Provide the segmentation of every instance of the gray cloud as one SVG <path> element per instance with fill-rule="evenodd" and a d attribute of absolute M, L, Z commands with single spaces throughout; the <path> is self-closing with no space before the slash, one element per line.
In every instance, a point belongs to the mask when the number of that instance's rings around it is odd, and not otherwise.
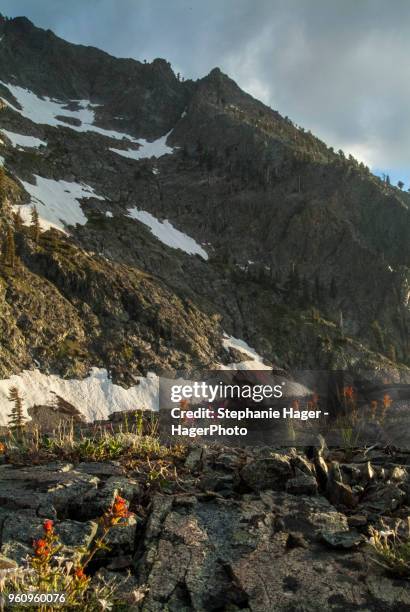
<path fill-rule="evenodd" d="M 98 46 L 115 55 L 149 60 L 159 56 L 167 58 L 185 77 L 201 77 L 217 64 L 246 90 L 324 139 L 327 143 L 365 160 L 375 169 L 389 170 L 397 178 L 410 179 L 410 123 L 407 118 L 410 95 L 410 66 L 407 60 L 410 54 L 410 3 L 406 0 L 395 0 L 394 4 L 381 0 L 254 0 L 171 0 L 60 0 L 4 0 L 1 11 L 10 16 L 25 14 L 39 26 L 50 28 L 69 41 Z"/>

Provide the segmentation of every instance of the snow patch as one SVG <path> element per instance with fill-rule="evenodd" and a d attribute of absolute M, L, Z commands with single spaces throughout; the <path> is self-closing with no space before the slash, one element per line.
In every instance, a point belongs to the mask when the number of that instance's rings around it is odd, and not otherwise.
<path fill-rule="evenodd" d="M 133 142 L 137 142 L 135 138 L 127 134 L 111 130 L 104 129 L 94 125 L 95 113 L 93 109 L 99 106 L 98 104 L 91 104 L 89 100 L 71 100 L 78 104 L 78 110 L 69 110 L 66 108 L 67 102 L 59 100 L 54 100 L 48 97 L 41 98 L 31 91 L 22 87 L 0 81 L 0 84 L 8 88 L 21 107 L 21 110 L 3 98 L 4 102 L 11 108 L 25 117 L 38 124 L 46 124 L 54 127 L 61 126 L 80 132 L 92 131 L 105 136 L 121 140 L 124 138 Z M 62 116 L 79 120 L 82 124 L 78 126 L 69 124 L 56 117 Z"/>
<path fill-rule="evenodd" d="M 162 242 L 171 248 L 180 249 L 188 254 L 193 255 L 197 254 L 207 261 L 208 255 L 204 249 L 193 239 L 177 229 L 167 220 L 161 221 L 148 212 L 134 208 L 128 210 L 128 215 L 133 218 L 141 222 L 150 228 L 153 234 Z"/>
<path fill-rule="evenodd" d="M 154 157 L 158 158 L 166 154 L 173 154 L 173 148 L 166 145 L 166 141 L 172 130 L 153 142 L 149 142 L 143 139 L 137 140 L 141 147 L 138 149 L 129 149 L 125 150 L 113 148 L 110 148 L 110 151 L 127 158 L 138 160 L 141 159 Z"/>
<path fill-rule="evenodd" d="M 114 215 L 113 214 L 111 211 L 106 211 L 105 215 L 107 216 L 105 217 L 113 218 Z"/>
<path fill-rule="evenodd" d="M 63 379 L 56 375 L 46 375 L 37 370 L 26 370 L 7 379 L 0 380 L 0 424 L 6 425 L 12 405 L 8 399 L 8 395 L 11 387 L 17 387 L 22 397 L 26 418 L 27 416 L 27 408 L 37 405 L 52 405 L 55 400 L 54 392 L 75 406 L 85 417 L 89 422 L 98 419 L 107 419 L 112 412 L 123 410 L 145 409 L 158 410 L 159 406 L 159 386 L 158 377 L 152 373 L 138 379 L 140 383 L 127 389 L 113 383 L 105 369 L 93 368 L 86 379 Z"/>
<path fill-rule="evenodd" d="M 140 409 L 159 411 L 159 378 L 156 374 L 151 372 L 145 377 L 138 377 L 138 384 L 127 389 L 113 383 L 105 369 L 92 368 L 88 377 L 81 379 L 63 379 L 57 375 L 44 374 L 37 369 L 24 371 L 7 379 L 0 380 L 0 425 L 7 425 L 8 417 L 12 406 L 8 398 L 10 387 L 17 387 L 23 400 L 24 416 L 28 417 L 27 409 L 35 405 L 54 405 L 56 393 L 78 409 L 88 422 L 96 420 L 107 419 L 112 412 Z M 260 355 L 244 341 L 225 334 L 223 340 L 223 344 L 226 349 L 230 347 L 237 349 L 249 356 L 250 360 L 219 367 L 223 370 L 270 370 L 272 367 L 264 364 Z M 176 384 L 178 380 L 169 380 L 169 384 Z M 164 378 L 162 383 L 168 382 Z"/>
<path fill-rule="evenodd" d="M 47 147 L 47 143 L 38 138 L 32 136 L 24 135 L 8 131 L 9 130 L 1 129 L 2 133 L 7 136 L 7 138 L 12 142 L 13 147 L 17 147 L 38 148 L 42 145 Z"/>
<path fill-rule="evenodd" d="M 100 200 L 104 200 L 104 198 L 96 194 L 92 188 L 87 185 L 64 181 L 57 181 L 34 175 L 37 183 L 34 185 L 25 181 L 20 181 L 31 197 L 31 205 L 14 206 L 15 211 L 20 211 L 24 223 L 30 224 L 31 220 L 31 210 L 33 205 L 36 206 L 40 221 L 40 225 L 44 231 L 53 227 L 66 233 L 65 225 L 83 225 L 88 221 L 82 210 L 79 201 L 82 198 L 95 198 Z"/>
<path fill-rule="evenodd" d="M 243 340 L 225 334 L 222 342 L 225 349 L 228 350 L 232 348 L 240 351 L 252 359 L 230 364 L 227 366 L 220 365 L 221 369 L 230 370 L 271 370 L 272 366 L 264 364 L 263 359 L 258 353 Z"/>

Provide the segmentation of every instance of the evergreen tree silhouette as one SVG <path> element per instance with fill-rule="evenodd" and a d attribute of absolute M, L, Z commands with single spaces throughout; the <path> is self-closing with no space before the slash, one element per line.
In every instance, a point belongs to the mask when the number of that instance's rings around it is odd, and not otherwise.
<path fill-rule="evenodd" d="M 34 205 L 31 210 L 31 229 L 33 240 L 37 243 L 39 242 L 40 234 L 40 225 L 38 212 L 36 207 Z"/>
<path fill-rule="evenodd" d="M 16 431 L 19 436 L 21 436 L 25 425 L 25 419 L 23 415 L 23 404 L 17 387 L 13 387 L 9 389 L 8 400 L 13 403 L 13 407 L 9 415 L 9 419 L 8 424 L 11 430 Z"/>
<path fill-rule="evenodd" d="M 15 253 L 15 248 L 14 233 L 11 227 L 12 226 L 8 226 L 3 254 L 3 263 L 8 266 L 10 266 L 13 270 L 15 267 L 16 256 Z"/>
<path fill-rule="evenodd" d="M 23 221 L 20 210 L 21 209 L 17 208 L 16 212 L 13 213 L 14 226 L 17 231 L 21 231 L 23 226 Z"/>

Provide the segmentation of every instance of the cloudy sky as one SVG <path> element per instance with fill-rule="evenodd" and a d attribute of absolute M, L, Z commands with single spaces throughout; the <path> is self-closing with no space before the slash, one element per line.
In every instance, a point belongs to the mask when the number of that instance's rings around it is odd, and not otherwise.
<path fill-rule="evenodd" d="M 237 81 L 241 87 L 325 140 L 328 144 L 352 154 L 369 164 L 375 172 L 388 172 L 393 180 L 403 179 L 410 188 L 410 61 L 410 0 L 235 0 L 77 0 L 2 0 L 0 11 L 9 16 L 26 15 L 39 26 L 52 29 L 58 35 L 72 42 L 97 46 L 117 56 L 151 60 L 156 57 L 164 57 L 187 78 L 203 77 L 216 65 Z"/>

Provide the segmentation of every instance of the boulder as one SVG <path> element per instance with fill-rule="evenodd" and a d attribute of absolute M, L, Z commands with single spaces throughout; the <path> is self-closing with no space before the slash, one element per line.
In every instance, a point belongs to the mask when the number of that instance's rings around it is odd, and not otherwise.
<path fill-rule="evenodd" d="M 82 500 L 89 492 L 97 490 L 99 479 L 95 476 L 77 472 L 71 464 L 62 462 L 39 466 L 17 467 L 9 465 L 0 466 L 0 506 L 7 509 L 30 509 L 35 511 L 39 508 L 49 507 L 51 519 L 57 513 L 62 518 L 67 514 L 71 505 Z"/>
<path fill-rule="evenodd" d="M 258 491 L 265 489 L 284 489 L 287 480 L 292 477 L 292 470 L 289 458 L 283 455 L 272 453 L 270 457 L 262 458 L 249 461 L 240 472 L 243 482 L 253 490 Z"/>
<path fill-rule="evenodd" d="M 303 473 L 291 479 L 286 482 L 286 492 L 296 495 L 315 495 L 318 491 L 318 487 L 316 479 L 313 475 L 308 475 Z"/>

